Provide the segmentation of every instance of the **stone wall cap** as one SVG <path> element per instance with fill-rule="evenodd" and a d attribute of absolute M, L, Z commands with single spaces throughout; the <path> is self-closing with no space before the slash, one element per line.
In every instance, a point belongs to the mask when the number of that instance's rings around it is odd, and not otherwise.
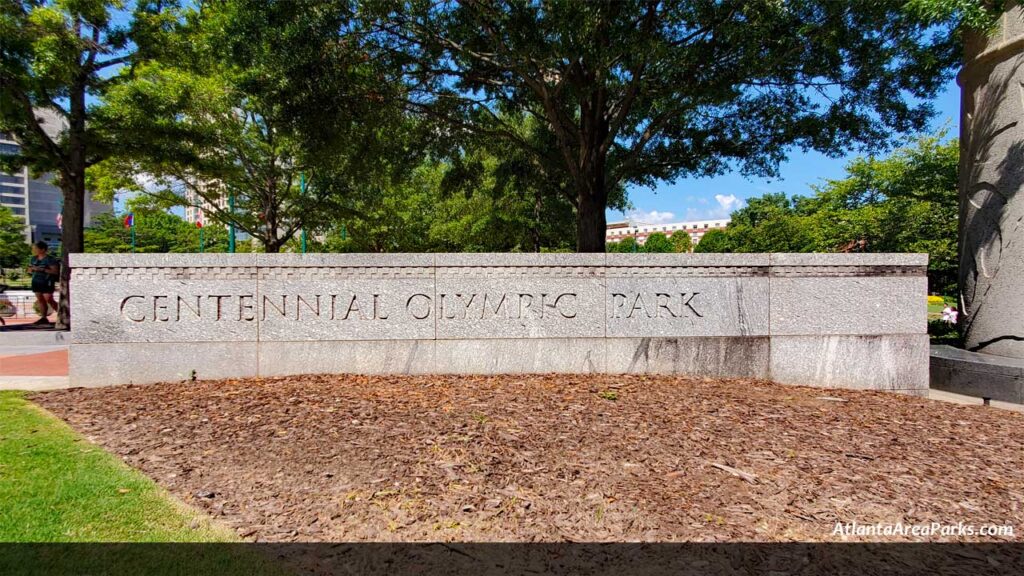
<path fill-rule="evenodd" d="M 320 268 L 343 267 L 430 267 L 434 265 L 434 255 L 429 253 L 272 253 L 261 253 L 256 255 L 256 264 L 260 267 L 313 267 Z"/>
<path fill-rule="evenodd" d="M 611 267 L 734 267 L 769 266 L 769 255 L 761 253 L 653 253 L 649 254 L 641 253 L 608 253 L 607 265 Z"/>
<path fill-rule="evenodd" d="M 435 255 L 436 267 L 525 267 L 604 266 L 606 261 L 606 254 L 602 253 L 440 253 Z"/>
<path fill-rule="evenodd" d="M 865 253 L 845 254 L 823 253 L 676 253 L 656 254 L 634 253 L 414 253 L 326 253 L 304 254 L 287 253 L 269 254 L 262 253 L 114 254 L 75 253 L 70 255 L 71 268 L 94 267 L 253 267 L 431 267 L 563 266 L 658 267 L 671 266 L 686 267 L 793 266 L 927 266 L 928 254 L 900 253 Z"/>
<path fill-rule="evenodd" d="M 770 258 L 771 266 L 928 266 L 928 254 L 922 253 L 771 253 Z"/>
<path fill-rule="evenodd" d="M 71 268 L 89 268 L 93 267 L 108 268 L 141 268 L 182 267 L 252 267 L 257 265 L 257 254 L 247 253 L 240 254 L 212 253 L 179 253 L 175 254 L 161 253 L 131 254 L 99 253 L 73 253 L 68 256 Z"/>

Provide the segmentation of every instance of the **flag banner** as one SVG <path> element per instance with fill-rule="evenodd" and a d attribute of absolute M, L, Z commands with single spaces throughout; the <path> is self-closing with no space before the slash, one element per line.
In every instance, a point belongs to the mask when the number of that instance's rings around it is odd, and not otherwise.
<path fill-rule="evenodd" d="M 62 224 L 63 218 L 61 213 L 58 213 L 56 217 L 56 224 L 58 228 L 59 231 L 62 231 Z"/>
<path fill-rule="evenodd" d="M 130 228 L 134 226 L 134 213 L 130 213 L 124 217 L 124 227 L 126 228 Z"/>

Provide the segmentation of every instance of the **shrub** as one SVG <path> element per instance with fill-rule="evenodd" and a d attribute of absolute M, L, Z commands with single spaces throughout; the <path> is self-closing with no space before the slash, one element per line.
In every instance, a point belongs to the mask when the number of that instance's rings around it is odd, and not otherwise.
<path fill-rule="evenodd" d="M 933 344 L 945 344 L 953 346 L 960 346 L 960 337 L 957 326 L 948 323 L 940 319 L 928 320 L 928 333 Z"/>

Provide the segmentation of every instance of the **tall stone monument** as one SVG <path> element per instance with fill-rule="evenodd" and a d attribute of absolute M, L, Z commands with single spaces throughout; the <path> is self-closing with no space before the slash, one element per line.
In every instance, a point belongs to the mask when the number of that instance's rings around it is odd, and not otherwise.
<path fill-rule="evenodd" d="M 961 313 L 967 350 L 997 356 L 1024 359 L 1024 195 L 1020 194 L 1024 181 L 1024 10 L 1011 1 L 995 33 L 971 33 L 965 40 L 965 62 L 958 78 L 962 91 L 960 151 L 960 269 Z"/>

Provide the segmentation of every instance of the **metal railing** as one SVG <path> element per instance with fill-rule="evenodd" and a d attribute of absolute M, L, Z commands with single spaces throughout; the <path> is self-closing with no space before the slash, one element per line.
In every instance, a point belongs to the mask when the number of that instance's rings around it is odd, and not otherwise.
<path fill-rule="evenodd" d="M 7 319 L 38 317 L 38 315 L 34 308 L 36 302 L 36 298 L 34 294 L 25 295 L 23 294 L 12 294 L 0 292 L 0 317 Z M 55 300 L 60 301 L 55 292 Z M 51 316 L 54 312 L 51 309 Z"/>

